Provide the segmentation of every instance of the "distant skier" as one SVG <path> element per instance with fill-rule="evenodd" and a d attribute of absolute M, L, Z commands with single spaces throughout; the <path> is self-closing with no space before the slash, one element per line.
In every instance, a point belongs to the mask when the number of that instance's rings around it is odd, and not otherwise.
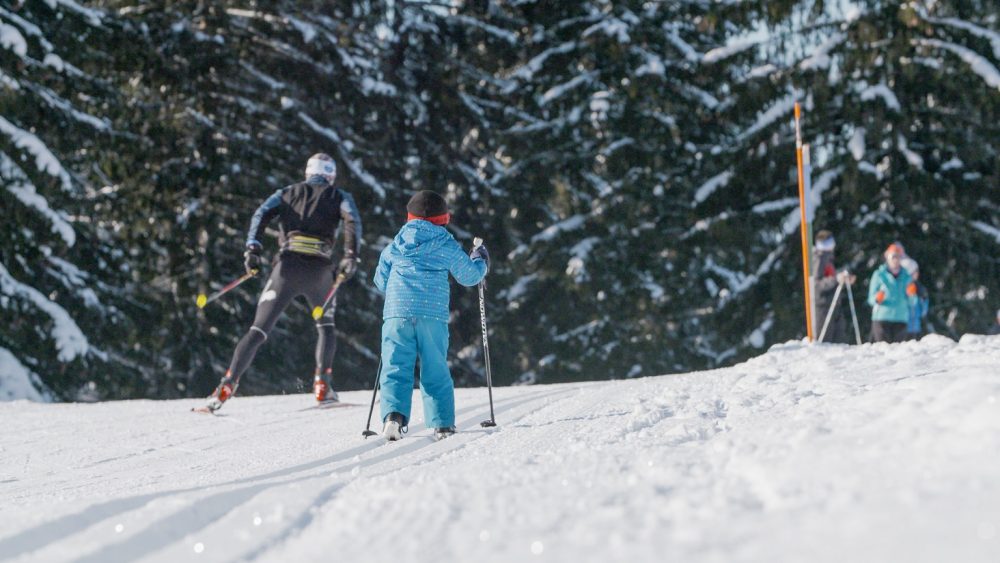
<path fill-rule="evenodd" d="M 902 267 L 910 274 L 911 280 L 906 289 L 908 301 L 908 321 L 906 339 L 910 340 L 919 339 L 923 332 L 923 323 L 929 313 L 929 297 L 927 288 L 919 281 L 919 264 L 910 257 L 906 257 L 901 262 Z"/>
<path fill-rule="evenodd" d="M 831 306 L 839 284 L 853 284 L 857 277 L 846 271 L 837 272 L 834 262 L 834 251 L 836 244 L 832 233 L 827 230 L 821 230 L 816 235 L 814 244 L 816 267 L 814 271 L 815 305 L 815 312 L 814 319 L 817 325 L 816 335 L 820 333 Z M 850 343 L 844 311 L 846 298 L 841 296 L 833 313 L 824 338 L 824 342 L 839 343 Z"/>
<path fill-rule="evenodd" d="M 995 321 L 989 329 L 988 328 L 987 334 L 992 335 L 1000 335 L 1000 309 L 997 309 Z"/>
<path fill-rule="evenodd" d="M 488 272 L 489 256 L 484 246 L 477 247 L 467 256 L 460 245 L 444 227 L 450 220 L 447 202 L 439 194 L 427 190 L 417 192 L 407 203 L 407 221 L 392 241 L 382 252 L 374 277 L 374 285 L 385 294 L 381 346 L 382 366 L 380 376 L 383 435 L 390 441 L 399 440 L 408 425 L 413 392 L 415 362 L 420 359 L 420 382 L 426 425 L 435 429 L 435 438 L 443 438 L 455 433 L 454 387 L 447 361 L 449 341 L 449 273 L 463 286 L 475 286 Z"/>
<path fill-rule="evenodd" d="M 277 216 L 280 224 L 279 236 L 280 250 L 274 261 L 274 267 L 260 297 L 252 326 L 237 345 L 229 368 L 207 404 L 206 410 L 215 411 L 236 392 L 240 379 L 282 313 L 297 296 L 304 296 L 311 306 L 321 306 L 338 273 L 349 279 L 358 268 L 362 229 L 360 216 L 351 194 L 333 186 L 336 175 L 336 163 L 328 154 L 318 153 L 309 158 L 305 171 L 306 180 L 280 189 L 266 199 L 253 215 L 245 244 L 245 267 L 248 272 L 259 271 L 262 265 L 260 240 L 268 223 Z M 332 365 L 336 346 L 334 324 L 336 304 L 335 299 L 316 322 L 318 334 L 313 391 L 317 402 L 336 401 L 338 396 L 332 386 Z M 342 223 L 344 242 L 343 256 L 335 267 L 333 261 L 335 237 Z"/>
<path fill-rule="evenodd" d="M 872 324 L 871 341 L 876 342 L 900 342 L 905 340 L 907 325 L 909 318 L 909 304 L 906 289 L 910 282 L 910 275 L 901 267 L 901 262 L 905 255 L 901 245 L 895 243 L 888 246 L 884 254 L 885 262 L 871 276 L 867 301 L 872 307 Z"/>

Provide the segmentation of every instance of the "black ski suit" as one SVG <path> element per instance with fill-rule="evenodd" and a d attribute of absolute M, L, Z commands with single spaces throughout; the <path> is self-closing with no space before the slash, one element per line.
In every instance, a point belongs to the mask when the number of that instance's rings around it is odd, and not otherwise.
<path fill-rule="evenodd" d="M 306 181 L 279 189 L 259 207 L 252 218 L 247 237 L 247 245 L 258 244 L 267 225 L 276 216 L 279 221 L 279 241 L 281 249 L 273 261 L 274 268 L 261 294 L 252 326 L 237 345 L 229 368 L 223 381 L 229 379 L 234 389 L 283 311 L 297 296 L 304 296 L 311 308 L 321 305 L 335 278 L 336 266 L 332 258 L 334 242 L 339 228 L 343 225 L 344 243 L 344 256 L 353 258 L 359 255 L 362 236 L 361 219 L 353 199 L 347 192 L 332 186 L 321 176 L 313 176 Z M 329 386 L 336 343 L 334 320 L 336 305 L 336 299 L 316 323 L 319 335 L 316 350 L 316 372 Z"/>
<path fill-rule="evenodd" d="M 818 251 L 816 255 L 816 267 L 814 272 L 815 308 L 814 321 L 815 333 L 818 338 L 831 306 L 838 284 L 832 251 Z M 844 295 L 840 296 L 823 341 L 833 343 L 850 343 L 847 330 L 846 317 L 844 309 L 846 299 Z"/>

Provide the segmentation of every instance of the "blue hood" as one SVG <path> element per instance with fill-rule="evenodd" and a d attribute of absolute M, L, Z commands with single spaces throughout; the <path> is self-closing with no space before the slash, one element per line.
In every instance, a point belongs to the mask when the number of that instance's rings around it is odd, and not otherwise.
<path fill-rule="evenodd" d="M 423 220 L 411 220 L 402 227 L 392 242 L 403 256 L 412 257 L 422 254 L 428 254 L 440 249 L 447 244 L 450 240 L 454 240 L 450 233 L 444 228 Z"/>
<path fill-rule="evenodd" d="M 463 286 L 474 286 L 485 276 L 487 268 L 482 258 L 471 259 L 452 235 L 444 227 L 435 225 L 425 220 L 411 220 L 402 227 L 392 242 L 382 251 L 373 281 L 378 289 L 387 295 L 382 318 L 424 318 L 448 322 L 450 293 L 449 274 Z"/>

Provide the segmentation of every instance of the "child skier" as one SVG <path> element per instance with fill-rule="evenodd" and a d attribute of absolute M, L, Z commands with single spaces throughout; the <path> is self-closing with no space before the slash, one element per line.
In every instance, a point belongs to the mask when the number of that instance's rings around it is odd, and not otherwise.
<path fill-rule="evenodd" d="M 923 332 L 923 322 L 927 318 L 929 310 L 929 296 L 927 288 L 919 281 L 920 274 L 918 262 L 907 256 L 901 262 L 902 267 L 911 275 L 911 281 L 907 286 L 906 291 L 908 298 L 909 314 L 906 339 L 911 340 L 919 339 Z"/>
<path fill-rule="evenodd" d="M 443 438 L 455 433 L 454 388 L 447 362 L 450 289 L 448 279 L 449 272 L 463 286 L 475 286 L 487 274 L 489 258 L 485 246 L 476 247 L 467 257 L 460 245 L 446 229 L 450 216 L 445 199 L 436 192 L 418 191 L 407 204 L 407 222 L 381 254 L 374 278 L 374 285 L 385 294 L 381 348 L 382 366 L 380 376 L 383 435 L 390 441 L 399 440 L 409 421 L 413 391 L 415 362 L 420 358 L 420 384 L 427 427 L 435 428 L 435 438 Z"/>

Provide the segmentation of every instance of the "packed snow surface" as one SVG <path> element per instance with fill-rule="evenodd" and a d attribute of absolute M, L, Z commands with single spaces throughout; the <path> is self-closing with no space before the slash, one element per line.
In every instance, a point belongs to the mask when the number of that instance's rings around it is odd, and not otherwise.
<path fill-rule="evenodd" d="M 919 342 L 859 346 L 783 344 L 744 364 L 712 371 L 630 380 L 495 389 L 497 428 L 479 427 L 488 414 L 486 389 L 458 389 L 458 435 L 434 443 L 416 403 L 410 431 L 399 443 L 361 439 L 370 393 L 343 392 L 343 399 L 361 406 L 311 411 L 309 396 L 237 397 L 215 417 L 187 412 L 202 400 L 138 401 L 91 404 L 0 403 L 0 559 L 18 561 L 800 561 L 1000 561 L 1000 337 L 966 336 L 958 343 L 934 335 Z"/>

